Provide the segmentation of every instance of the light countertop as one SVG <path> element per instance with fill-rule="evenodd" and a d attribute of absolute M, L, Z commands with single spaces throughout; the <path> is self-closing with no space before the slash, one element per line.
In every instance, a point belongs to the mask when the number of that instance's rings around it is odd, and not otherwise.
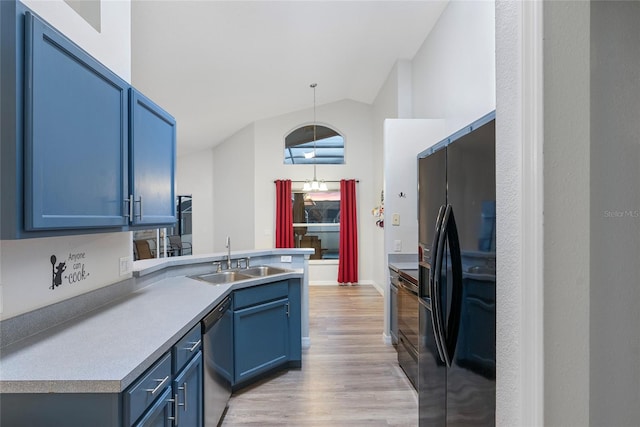
<path fill-rule="evenodd" d="M 2 393 L 120 393 L 165 353 L 221 300 L 234 289 L 252 286 L 275 280 L 303 276 L 302 270 L 295 270 L 289 273 L 219 285 L 213 285 L 183 276 L 165 278 L 84 315 L 3 348 L 0 355 L 0 389 Z"/>

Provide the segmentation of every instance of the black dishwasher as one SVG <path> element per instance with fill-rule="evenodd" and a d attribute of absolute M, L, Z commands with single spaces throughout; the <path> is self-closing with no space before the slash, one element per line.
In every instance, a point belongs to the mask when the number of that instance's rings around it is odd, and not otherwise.
<path fill-rule="evenodd" d="M 204 408 L 204 427 L 211 427 L 217 426 L 225 410 L 231 394 L 231 384 L 233 364 L 233 353 L 232 349 L 233 341 L 233 314 L 231 308 L 232 298 L 230 294 L 208 314 L 202 321 L 204 372 L 204 388 L 203 392 Z"/>

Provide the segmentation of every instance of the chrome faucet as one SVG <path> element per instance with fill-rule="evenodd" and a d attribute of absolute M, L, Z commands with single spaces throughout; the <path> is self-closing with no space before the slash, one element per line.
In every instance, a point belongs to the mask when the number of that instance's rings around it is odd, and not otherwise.
<path fill-rule="evenodd" d="M 227 269 L 231 269 L 231 251 L 230 236 L 227 236 L 226 239 L 226 248 L 228 249 L 227 258 Z"/>

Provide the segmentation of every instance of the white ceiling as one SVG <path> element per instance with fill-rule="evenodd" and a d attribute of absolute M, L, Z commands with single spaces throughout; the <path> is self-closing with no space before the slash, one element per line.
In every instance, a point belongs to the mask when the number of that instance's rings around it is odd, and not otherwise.
<path fill-rule="evenodd" d="M 446 1 L 165 1 L 132 0 L 132 83 L 176 117 L 178 124 L 178 152 L 182 154 L 216 145 L 254 121 L 312 107 L 313 92 L 309 85 L 317 82 L 317 105 L 345 99 L 371 104 L 397 59 L 412 59 L 445 7 Z"/>

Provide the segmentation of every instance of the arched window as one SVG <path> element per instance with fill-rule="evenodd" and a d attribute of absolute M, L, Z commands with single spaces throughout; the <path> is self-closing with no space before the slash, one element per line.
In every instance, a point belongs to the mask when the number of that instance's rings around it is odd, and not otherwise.
<path fill-rule="evenodd" d="M 344 138 L 336 131 L 328 127 L 321 125 L 310 125 L 299 127 L 285 137 L 284 164 L 344 164 Z M 315 128 L 315 139 L 314 136 L 314 126 Z"/>

